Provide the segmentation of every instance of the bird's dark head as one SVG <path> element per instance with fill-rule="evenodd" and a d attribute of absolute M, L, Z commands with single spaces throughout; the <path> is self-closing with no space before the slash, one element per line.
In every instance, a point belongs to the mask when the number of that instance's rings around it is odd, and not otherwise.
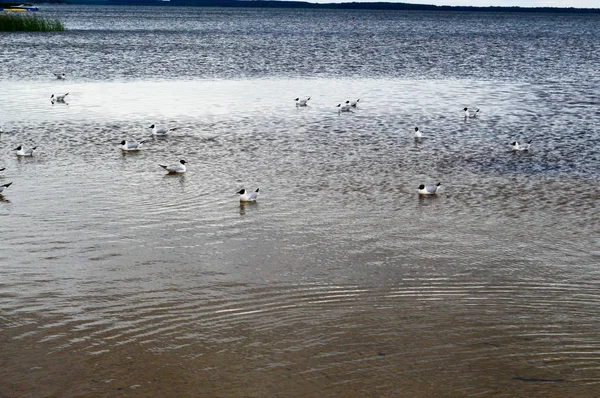
<path fill-rule="evenodd" d="M 294 101 L 299 101 L 299 97 L 294 99 L 296 100 Z"/>
<path fill-rule="evenodd" d="M 441 182 L 439 182 L 435 185 L 439 187 L 441 184 Z"/>
<path fill-rule="evenodd" d="M 155 126 L 153 123 L 150 127 L 149 125 L 149 128 L 154 128 Z"/>
<path fill-rule="evenodd" d="M 126 143 L 126 141 L 124 140 L 122 141 L 121 141 L 120 145 L 125 145 Z"/>
<path fill-rule="evenodd" d="M 182 165 L 188 162 L 186 162 L 186 161 L 182 159 L 181 161 L 180 159 L 180 162 Z"/>
<path fill-rule="evenodd" d="M 466 107 L 462 109 L 464 110 L 462 111 L 466 111 L 469 109 Z"/>
<path fill-rule="evenodd" d="M 509 144 L 513 146 L 514 146 L 518 143 L 516 141 L 511 143 Z"/>
<path fill-rule="evenodd" d="M 13 150 L 21 150 L 22 148 L 22 146 L 18 146 L 18 147 Z"/>
<path fill-rule="evenodd" d="M 255 191 L 257 194 L 259 192 L 259 188 L 258 187 Z"/>
<path fill-rule="evenodd" d="M 245 194 L 246 190 L 245 189 L 241 189 L 241 190 L 237 192 L 237 193 L 241 195 Z"/>
<path fill-rule="evenodd" d="M 418 187 L 418 189 L 422 190 L 423 188 L 424 190 L 425 186 L 424 184 L 420 184 Z"/>
<path fill-rule="evenodd" d="M 418 131 L 420 129 L 417 127 L 415 127 L 415 131 Z"/>

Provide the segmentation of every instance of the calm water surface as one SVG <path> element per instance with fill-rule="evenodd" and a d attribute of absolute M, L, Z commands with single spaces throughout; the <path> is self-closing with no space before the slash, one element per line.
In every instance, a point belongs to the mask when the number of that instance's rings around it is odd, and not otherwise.
<path fill-rule="evenodd" d="M 0 127 L 0 184 L 14 182 L 0 197 L 0 396 L 329 396 L 500 396 L 588 397 L 600 395 L 600 204 L 598 143 L 600 124 L 600 20 L 598 16 L 391 12 L 44 6 L 39 14 L 60 16 L 68 30 L 57 34 L 7 33 L 0 35 Z M 188 160 L 188 173 L 169 177 L 157 164 Z M 141 152 L 122 154 L 117 144 L 123 139 L 148 140 Z M 239 205 L 236 190 L 261 189 L 258 203 Z M 418 184 L 442 182 L 439 196 L 419 199 Z M 167 137 L 151 137 L 151 123 L 179 128 Z M 38 148 L 33 158 L 16 158 L 14 148 L 21 144 Z M 361 98 L 354 113 L 338 114 L 337 103 Z M 512 153 L 509 142 L 533 140 L 531 152 Z M 478 118 L 464 120 L 462 107 L 481 108 Z M 312 96 L 308 108 L 295 108 L 294 97 Z M 50 94 L 69 92 L 66 103 L 50 103 Z M 425 137 L 416 143 L 411 133 L 419 125 Z M 54 71 L 68 74 L 65 81 L 54 80 Z"/>

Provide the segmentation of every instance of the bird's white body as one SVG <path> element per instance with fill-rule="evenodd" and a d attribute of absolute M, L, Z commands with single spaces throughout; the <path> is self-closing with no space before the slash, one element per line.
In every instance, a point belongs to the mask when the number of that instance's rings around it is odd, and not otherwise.
<path fill-rule="evenodd" d="M 258 188 L 254 191 L 256 192 L 248 193 L 246 189 L 242 189 L 236 193 L 240 194 L 239 198 L 240 202 L 254 202 L 257 200 L 259 193 L 259 188 Z"/>
<path fill-rule="evenodd" d="M 178 128 L 172 128 L 168 129 L 163 127 L 159 127 L 154 124 L 153 124 L 148 128 L 152 129 L 152 134 L 155 135 L 159 136 L 166 135 L 171 132 L 176 130 Z"/>
<path fill-rule="evenodd" d="M 123 141 L 120 143 L 120 147 L 122 151 L 138 151 L 142 149 L 142 145 L 147 141 L 135 142 L 137 141 Z"/>
<path fill-rule="evenodd" d="M 312 97 L 302 98 L 299 97 L 295 99 L 297 108 L 298 107 L 303 107 L 308 106 L 308 102 L 311 98 Z"/>
<path fill-rule="evenodd" d="M 527 151 L 530 149 L 532 140 L 531 142 L 531 139 L 528 143 L 524 144 L 519 144 L 518 140 L 512 143 L 511 143 L 513 151 Z"/>
<path fill-rule="evenodd" d="M 70 93 L 67 93 L 63 94 L 52 94 L 51 99 L 52 102 L 63 102 L 65 101 L 65 97 Z"/>
<path fill-rule="evenodd" d="M 419 139 L 422 138 L 422 133 L 418 127 L 415 127 L 414 137 L 415 139 Z"/>
<path fill-rule="evenodd" d="M 178 174 L 185 173 L 187 169 L 185 165 L 186 161 L 184 160 L 179 160 L 181 161 L 177 164 L 169 165 L 158 165 L 161 167 L 165 169 L 168 173 L 173 174 Z"/>
<path fill-rule="evenodd" d="M 6 188 L 8 188 L 11 184 L 12 186 L 12 182 L 2 185 L 0 185 L 0 195 L 2 195 L 2 194 Z"/>
<path fill-rule="evenodd" d="M 432 195 L 436 194 L 441 183 L 439 183 L 435 185 L 425 185 L 423 184 L 419 185 L 418 190 L 419 195 Z"/>
<path fill-rule="evenodd" d="M 349 105 L 345 105 L 339 104 L 337 105 L 338 109 L 338 112 L 352 112 L 351 106 Z"/>
<path fill-rule="evenodd" d="M 346 101 L 346 104 L 353 108 L 356 108 L 360 99 L 358 99 L 354 101 Z"/>
<path fill-rule="evenodd" d="M 479 109 L 473 109 L 465 107 L 463 110 L 465 114 L 465 118 L 475 118 L 477 115 L 479 111 Z"/>
<path fill-rule="evenodd" d="M 17 150 L 16 155 L 20 157 L 28 157 L 33 156 L 34 152 L 36 149 L 36 147 L 34 147 L 28 148 L 21 145 L 16 148 L 13 150 Z"/>

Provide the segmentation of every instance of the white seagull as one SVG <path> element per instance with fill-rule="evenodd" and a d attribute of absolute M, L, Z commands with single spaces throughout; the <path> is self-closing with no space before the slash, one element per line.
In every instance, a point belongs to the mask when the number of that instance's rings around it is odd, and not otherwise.
<path fill-rule="evenodd" d="M 311 98 L 312 97 L 303 98 L 297 97 L 299 98 L 295 98 L 297 108 L 298 107 L 303 107 L 308 106 L 308 102 Z"/>
<path fill-rule="evenodd" d="M 152 129 L 152 134 L 155 135 L 159 136 L 163 136 L 169 133 L 170 132 L 175 131 L 177 128 L 178 127 L 167 129 L 163 127 L 159 127 L 154 124 L 153 124 L 148 128 Z"/>
<path fill-rule="evenodd" d="M 53 73 L 59 81 L 60 80 L 64 80 L 66 77 L 65 73 Z"/>
<path fill-rule="evenodd" d="M 21 145 L 18 146 L 18 147 L 13 150 L 17 150 L 16 155 L 20 157 L 27 156 L 33 156 L 34 152 L 35 151 L 37 147 L 32 147 L 30 148 L 24 147 Z"/>
<path fill-rule="evenodd" d="M 239 198 L 240 202 L 254 202 L 257 200 L 259 192 L 259 188 L 258 188 L 254 191 L 256 192 L 248 193 L 247 193 L 246 189 L 241 189 L 241 190 L 237 192 L 240 196 Z"/>
<path fill-rule="evenodd" d="M 422 138 L 422 132 L 420 131 L 418 127 L 415 127 L 414 137 L 415 139 L 419 139 Z"/>
<path fill-rule="evenodd" d="M 519 144 L 519 142 L 517 141 L 511 143 L 510 145 L 512 145 L 512 149 L 515 151 L 528 151 L 530 148 L 532 140 L 531 140 L 524 144 Z"/>
<path fill-rule="evenodd" d="M 352 112 L 351 107 L 350 105 L 345 105 L 339 104 L 335 107 L 338 107 L 338 113 L 341 112 Z"/>
<path fill-rule="evenodd" d="M 4 190 L 10 186 L 11 184 L 12 186 L 12 182 L 2 185 L 0 185 L 0 195 L 2 195 Z"/>
<path fill-rule="evenodd" d="M 54 102 L 65 102 L 65 97 L 70 93 L 68 93 L 60 95 L 56 94 L 52 94 L 51 97 L 51 101 Z"/>
<path fill-rule="evenodd" d="M 436 185 L 425 185 L 423 184 L 419 185 L 418 190 L 419 195 L 431 195 L 436 194 L 437 191 L 441 183 L 437 183 Z"/>
<path fill-rule="evenodd" d="M 479 109 L 476 109 L 476 110 L 465 107 L 463 110 L 465 113 L 465 118 L 475 118 L 477 115 L 479 111 Z"/>
<path fill-rule="evenodd" d="M 163 165 L 159 164 L 159 166 L 165 169 L 170 174 L 178 173 L 182 173 L 186 172 L 186 168 L 185 163 L 187 163 L 184 159 L 180 160 L 179 164 L 167 165 Z"/>
<path fill-rule="evenodd" d="M 358 99 L 354 101 L 346 101 L 346 104 L 353 108 L 357 108 L 357 105 L 360 100 L 361 99 Z"/>
<path fill-rule="evenodd" d="M 120 143 L 120 147 L 122 151 L 138 151 L 142 149 L 142 145 L 148 141 L 143 141 L 139 142 L 133 141 L 129 142 L 129 141 L 124 140 Z"/>

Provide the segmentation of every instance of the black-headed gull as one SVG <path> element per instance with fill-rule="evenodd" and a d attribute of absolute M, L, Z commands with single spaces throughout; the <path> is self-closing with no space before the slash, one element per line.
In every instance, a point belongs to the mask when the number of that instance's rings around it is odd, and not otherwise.
<path fill-rule="evenodd" d="M 66 77 L 65 73 L 53 73 L 59 81 L 60 80 L 64 80 Z"/>
<path fill-rule="evenodd" d="M 338 112 L 352 112 L 351 106 L 349 105 L 345 105 L 339 104 L 335 107 L 338 107 Z"/>
<path fill-rule="evenodd" d="M 160 136 L 168 134 L 168 133 L 176 130 L 177 128 L 178 127 L 170 128 L 168 129 L 163 127 L 159 127 L 154 124 L 153 124 L 148 128 L 152 129 L 152 134 L 155 135 Z"/>
<path fill-rule="evenodd" d="M 420 131 L 418 127 L 415 127 L 414 137 L 415 139 L 419 139 L 422 138 L 422 132 Z"/>
<path fill-rule="evenodd" d="M 361 100 L 359 99 L 358 99 L 354 101 L 347 100 L 349 101 L 346 101 L 346 104 L 353 108 L 356 108 L 358 103 Z"/>
<path fill-rule="evenodd" d="M 466 118 L 475 118 L 477 115 L 479 111 L 479 109 L 473 109 L 465 107 L 463 109 Z"/>
<path fill-rule="evenodd" d="M 65 97 L 70 93 L 65 93 L 67 94 L 52 94 L 51 97 L 51 101 L 54 102 L 63 102 L 65 101 Z"/>
<path fill-rule="evenodd" d="M 138 151 L 142 149 L 142 145 L 147 141 L 136 142 L 138 141 L 128 141 L 124 140 L 120 143 L 120 147 L 122 151 Z"/>
<path fill-rule="evenodd" d="M 37 147 L 33 147 L 27 148 L 29 147 L 24 147 L 21 145 L 18 146 L 18 147 L 13 150 L 17 150 L 16 155 L 20 157 L 25 156 L 33 156 L 34 152 L 35 151 Z"/>
<path fill-rule="evenodd" d="M 528 151 L 530 148 L 532 140 L 531 140 L 524 144 L 519 144 L 519 142 L 517 141 L 511 143 L 510 145 L 512 145 L 512 149 L 515 151 Z"/>
<path fill-rule="evenodd" d="M 254 202 L 257 200 L 259 193 L 259 188 L 257 188 L 254 192 L 250 193 L 247 193 L 246 189 L 242 189 L 236 193 L 240 194 L 239 198 L 240 202 Z"/>
<path fill-rule="evenodd" d="M 425 185 L 423 184 L 419 185 L 418 189 L 418 193 L 421 195 L 431 195 L 436 194 L 437 191 L 441 183 L 437 183 L 436 185 Z"/>
<path fill-rule="evenodd" d="M 11 184 L 12 186 L 12 182 L 2 185 L 0 185 L 0 195 L 2 195 L 5 189 L 9 187 Z"/>
<path fill-rule="evenodd" d="M 187 169 L 186 168 L 185 163 L 187 163 L 184 159 L 180 160 L 179 164 L 167 165 L 163 165 L 159 164 L 159 166 L 165 169 L 169 173 L 185 173 Z"/>
<path fill-rule="evenodd" d="M 308 102 L 311 98 L 312 97 L 303 98 L 297 97 L 299 98 L 295 98 L 297 108 L 298 107 L 303 107 L 308 106 Z"/>

